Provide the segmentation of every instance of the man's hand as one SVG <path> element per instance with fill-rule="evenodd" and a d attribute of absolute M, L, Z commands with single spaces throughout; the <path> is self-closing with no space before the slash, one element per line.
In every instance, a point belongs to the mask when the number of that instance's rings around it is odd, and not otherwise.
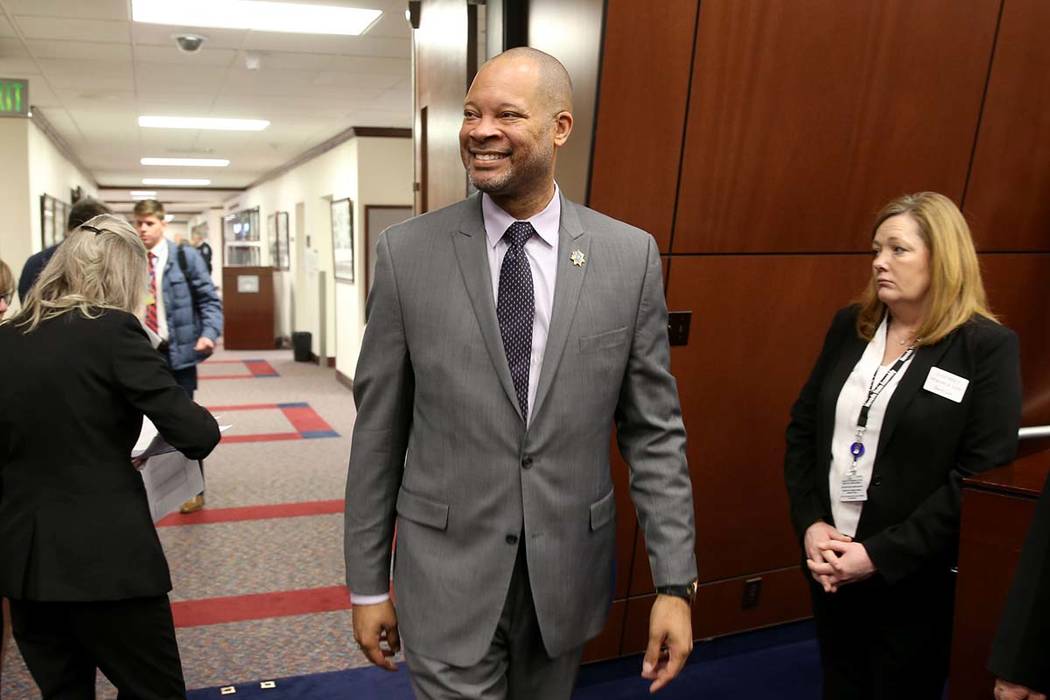
<path fill-rule="evenodd" d="M 215 345 L 214 341 L 205 336 L 201 336 L 196 343 L 194 348 L 196 352 L 207 355 L 211 355 L 214 351 Z"/>
<path fill-rule="evenodd" d="M 833 576 L 834 572 L 825 558 L 822 550 L 827 547 L 827 543 L 831 541 L 852 542 L 851 538 L 824 521 L 817 521 L 808 528 L 804 536 L 804 548 L 810 570 L 813 577 L 822 587 L 826 593 L 833 593 L 837 591 L 837 585 Z"/>
<path fill-rule="evenodd" d="M 392 602 L 388 600 L 374 605 L 355 605 L 352 609 L 352 616 L 354 637 L 364 653 L 373 664 L 388 671 L 396 671 L 396 666 L 390 657 L 401 651 L 396 612 Z M 381 642 L 386 642 L 386 648 L 381 647 Z"/>
<path fill-rule="evenodd" d="M 692 650 L 693 644 L 690 606 L 684 599 L 674 596 L 658 595 L 651 610 L 649 640 L 643 663 L 642 678 L 654 681 L 650 686 L 650 693 L 655 693 L 677 676 Z"/>
<path fill-rule="evenodd" d="M 994 689 L 994 696 L 995 700 L 1046 700 L 1047 696 L 1045 694 L 1033 691 L 1030 688 L 998 678 L 996 681 Z"/>
<path fill-rule="evenodd" d="M 870 559 L 862 543 L 854 542 L 844 542 L 832 540 L 823 545 L 821 549 L 823 557 L 832 570 L 832 581 L 835 586 L 857 582 L 866 579 L 875 573 L 876 567 Z M 813 564 L 809 567 L 814 570 Z"/>

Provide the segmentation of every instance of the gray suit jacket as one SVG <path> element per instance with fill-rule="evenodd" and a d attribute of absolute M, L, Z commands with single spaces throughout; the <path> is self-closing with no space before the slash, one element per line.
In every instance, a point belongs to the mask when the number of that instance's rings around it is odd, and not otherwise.
<path fill-rule="evenodd" d="M 615 512 L 609 450 L 612 426 L 616 425 L 620 449 L 631 469 L 631 494 L 644 530 L 656 585 L 688 583 L 696 577 L 692 491 L 685 458 L 685 438 L 675 381 L 670 373 L 666 310 L 658 249 L 651 235 L 563 199 L 553 312 L 530 426 L 521 416 L 499 331 L 488 263 L 480 194 L 456 204 L 391 227 L 379 238 L 374 287 L 368 301 L 368 321 L 353 386 L 357 409 L 346 491 L 345 548 L 348 586 L 357 594 L 379 594 L 388 591 L 392 542 L 397 525 L 394 585 L 402 637 L 415 653 L 458 666 L 474 665 L 487 651 L 500 617 L 518 550 L 517 536 L 524 536 L 531 590 L 546 651 L 553 656 L 579 646 L 602 629 L 611 599 L 614 574 Z M 576 249 L 586 256 L 582 268 L 569 262 Z"/>

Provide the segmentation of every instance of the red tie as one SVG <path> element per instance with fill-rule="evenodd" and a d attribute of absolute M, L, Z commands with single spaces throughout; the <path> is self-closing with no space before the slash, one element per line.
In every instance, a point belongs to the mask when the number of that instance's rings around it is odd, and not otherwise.
<path fill-rule="evenodd" d="M 149 329 L 155 333 L 159 333 L 156 299 L 157 289 L 155 271 L 155 261 L 156 257 L 152 252 L 148 252 L 148 259 L 149 283 L 149 296 L 146 308 L 146 324 Z"/>

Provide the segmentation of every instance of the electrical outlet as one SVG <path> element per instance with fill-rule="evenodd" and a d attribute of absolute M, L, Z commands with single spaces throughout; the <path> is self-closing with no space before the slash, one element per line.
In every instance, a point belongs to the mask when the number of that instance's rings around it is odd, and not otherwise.
<path fill-rule="evenodd" d="M 762 581 L 761 577 L 745 580 L 742 599 L 742 608 L 746 610 L 757 607 L 760 597 Z"/>

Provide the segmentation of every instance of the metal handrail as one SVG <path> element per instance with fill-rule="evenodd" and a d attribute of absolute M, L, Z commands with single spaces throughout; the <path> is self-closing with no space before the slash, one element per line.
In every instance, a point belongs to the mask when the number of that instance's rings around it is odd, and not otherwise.
<path fill-rule="evenodd" d="M 1044 425 L 1042 426 L 1031 426 L 1019 428 L 1018 436 L 1019 440 L 1050 437 L 1050 425 Z"/>

